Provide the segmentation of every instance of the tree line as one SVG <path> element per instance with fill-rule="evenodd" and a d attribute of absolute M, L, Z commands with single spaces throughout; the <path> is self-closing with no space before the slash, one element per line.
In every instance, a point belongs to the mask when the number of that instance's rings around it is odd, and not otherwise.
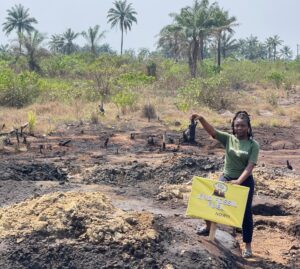
<path fill-rule="evenodd" d="M 221 60 L 227 57 L 232 57 L 239 60 L 242 59 L 255 60 L 262 59 L 274 61 L 278 59 L 289 60 L 292 58 L 292 52 L 289 46 L 283 45 L 283 42 L 278 35 L 267 38 L 265 42 L 260 42 L 257 37 L 253 36 L 244 39 L 236 40 L 234 37 L 234 30 L 238 25 L 237 18 L 230 15 L 228 11 L 223 9 L 215 2 L 211 4 L 208 0 L 195 0 L 191 6 L 184 7 L 177 13 L 169 14 L 173 19 L 173 23 L 162 28 L 158 36 L 157 49 L 156 53 L 168 58 L 172 58 L 176 61 L 184 60 L 188 62 L 191 75 L 194 78 L 197 74 L 197 65 L 202 62 L 205 58 L 215 58 L 218 67 L 220 68 Z M 96 25 L 80 33 L 75 32 L 70 28 L 61 34 L 53 34 L 48 42 L 48 50 L 41 45 L 46 40 L 46 36 L 38 31 L 35 27 L 37 20 L 29 14 L 29 10 L 20 4 L 14 6 L 7 11 L 7 16 L 3 25 L 3 31 L 8 35 L 16 31 L 18 46 L 0 45 L 0 54 L 11 53 L 17 56 L 24 55 L 27 57 L 30 70 L 39 71 L 38 58 L 49 53 L 64 54 L 68 55 L 78 51 L 89 51 L 92 55 L 96 56 L 103 52 L 108 53 L 114 53 L 109 44 L 105 44 L 99 45 L 99 41 L 105 37 L 105 31 L 101 31 L 101 27 Z M 137 13 L 131 3 L 127 3 L 127 0 L 118 0 L 113 3 L 113 7 L 108 10 L 107 17 L 107 21 L 111 26 L 120 28 L 121 32 L 121 37 L 120 54 L 123 55 L 123 47 L 124 33 L 131 30 L 133 23 L 137 23 Z M 79 46 L 74 42 L 80 35 L 86 39 L 87 43 L 83 48 Z M 140 53 L 142 57 L 151 53 L 146 49 L 141 49 Z M 128 50 L 127 53 L 135 54 L 132 50 Z"/>
<path fill-rule="evenodd" d="M 197 63 L 205 58 L 210 58 L 215 57 L 219 68 L 221 64 L 221 59 L 231 56 L 237 59 L 242 59 L 255 60 L 262 59 L 275 60 L 279 59 L 290 60 L 292 57 L 292 51 L 289 46 L 284 46 L 278 51 L 279 46 L 283 45 L 283 42 L 278 35 L 269 38 L 264 42 L 260 42 L 257 37 L 251 35 L 250 37 L 238 40 L 234 39 L 234 28 L 238 25 L 236 17 L 229 14 L 229 12 L 221 8 L 216 2 L 211 4 L 206 0 L 199 1 L 195 0 L 193 5 L 182 8 L 179 13 L 173 13 L 169 15 L 173 18 L 173 23 L 164 27 L 159 34 L 158 46 L 162 51 L 165 56 L 175 59 L 177 61 L 181 59 L 187 59 L 190 67 L 191 76 L 196 77 Z"/>
<path fill-rule="evenodd" d="M 22 45 L 26 49 L 35 45 L 36 48 L 39 45 L 45 40 L 46 36 L 41 33 L 33 26 L 39 22 L 35 18 L 30 16 L 29 9 L 25 8 L 21 3 L 12 7 L 11 9 L 7 10 L 7 16 L 3 25 L 3 31 L 8 35 L 15 31 L 18 39 L 18 50 L 19 54 L 22 54 Z M 48 46 L 51 52 L 67 54 L 71 54 L 81 49 L 75 42 L 75 39 L 81 34 L 87 41 L 89 50 L 95 55 L 97 51 L 98 41 L 105 37 L 105 31 L 100 31 L 100 25 L 96 25 L 91 27 L 86 31 L 79 33 L 74 32 L 71 28 L 67 29 L 63 34 L 55 34 L 50 37 L 50 41 L 48 42 Z M 125 0 L 118 0 L 113 3 L 114 7 L 109 10 L 107 15 L 108 23 L 110 23 L 112 28 L 115 27 L 119 27 L 121 31 L 121 55 L 123 52 L 123 43 L 124 33 L 131 29 L 133 22 L 137 23 L 137 19 L 136 17 L 137 13 L 133 8 L 131 3 L 129 3 Z M 109 46 L 105 45 L 102 48 L 103 51 L 108 52 L 113 51 Z M 8 49 L 8 45 L 1 45 L 1 51 Z M 11 48 L 16 51 L 16 47 Z"/>

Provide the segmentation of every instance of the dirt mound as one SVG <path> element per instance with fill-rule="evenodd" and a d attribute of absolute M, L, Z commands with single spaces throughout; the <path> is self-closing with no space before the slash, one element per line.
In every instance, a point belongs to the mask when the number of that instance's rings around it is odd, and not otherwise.
<path fill-rule="evenodd" d="M 0 171 L 4 171 L 1 176 L 1 180 L 6 180 L 29 181 L 47 181 L 45 180 L 54 181 L 62 181 L 66 180 L 67 175 L 57 167 L 50 163 L 29 163 L 31 164 L 15 163 L 13 164 L 9 162 L 0 162 Z"/>
<path fill-rule="evenodd" d="M 183 236 L 162 225 L 163 217 L 157 218 L 152 214 L 144 212 L 142 213 L 126 212 L 115 207 L 111 203 L 104 195 L 98 192 L 82 193 L 74 192 L 48 194 L 35 199 L 30 199 L 15 205 L 0 209 L 0 268 L 10 269 L 27 268 L 140 268 L 230 268 L 235 265 L 234 259 L 213 257 L 204 249 L 185 252 L 184 256 L 180 256 L 168 250 L 170 242 L 176 242 L 178 236 Z"/>
<path fill-rule="evenodd" d="M 119 209 L 115 208 L 105 196 L 99 193 L 81 193 L 69 192 L 67 193 L 57 193 L 46 195 L 36 199 L 31 199 L 16 205 L 0 209 L 0 239 L 17 243 L 18 247 L 9 254 L 10 264 L 14 261 L 25 266 L 39 266 L 33 268 L 42 268 L 46 263 L 48 258 L 55 256 L 60 263 L 66 263 L 64 268 L 78 268 L 70 265 L 72 265 L 71 259 L 65 259 L 60 256 L 64 253 L 70 256 L 70 252 L 73 252 L 74 248 L 83 248 L 77 246 L 79 242 L 83 242 L 85 247 L 90 246 L 95 252 L 106 252 L 111 247 L 124 254 L 124 260 L 130 260 L 131 256 L 141 258 L 146 257 L 147 251 L 142 251 L 147 247 L 149 253 L 159 240 L 159 235 L 153 226 L 154 216 L 149 213 L 127 213 Z M 41 244 L 41 240 L 50 239 L 51 247 L 47 244 Z M 91 246 L 99 243 L 98 247 L 92 248 Z M 88 266 L 83 268 L 93 268 Z M 62 245 L 58 244 L 60 240 Z"/>
<path fill-rule="evenodd" d="M 129 214 L 112 206 L 108 199 L 103 195 L 99 193 L 76 193 L 69 192 L 67 193 L 56 193 L 43 196 L 39 198 L 26 201 L 16 205 L 0 209 L 0 238 L 11 236 L 24 236 L 34 232 L 46 235 L 59 236 L 84 239 L 94 243 L 103 241 L 116 242 L 124 241 L 126 233 L 126 241 L 131 240 L 155 239 L 157 235 L 151 224 L 154 217 L 148 214 Z"/>
<path fill-rule="evenodd" d="M 125 164 L 121 164 L 102 167 L 96 167 L 92 173 L 85 176 L 84 181 L 90 183 L 95 183 L 104 182 L 116 184 L 119 183 L 134 183 L 138 181 L 155 180 L 159 181 L 159 183 L 179 184 L 191 180 L 192 175 L 207 176 L 208 173 L 216 171 L 220 171 L 224 163 L 222 158 L 215 157 L 193 156 L 189 156 L 179 157 L 174 154 L 173 158 L 169 158 L 162 160 L 161 164 L 156 166 L 150 166 L 146 163 L 142 163 L 135 161 Z"/>

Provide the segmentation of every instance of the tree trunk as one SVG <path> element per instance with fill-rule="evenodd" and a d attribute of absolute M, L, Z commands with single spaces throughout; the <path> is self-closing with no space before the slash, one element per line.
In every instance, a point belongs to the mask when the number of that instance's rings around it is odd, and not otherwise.
<path fill-rule="evenodd" d="M 92 54 L 96 56 L 95 46 L 92 42 L 91 46 L 91 50 Z"/>
<path fill-rule="evenodd" d="M 22 43 L 21 38 L 22 32 L 18 32 L 18 36 L 19 46 L 19 52 L 21 56 L 22 53 Z"/>
<path fill-rule="evenodd" d="M 192 43 L 189 44 L 188 55 L 188 62 L 191 75 L 192 77 L 192 57 L 191 53 Z"/>
<path fill-rule="evenodd" d="M 200 61 L 204 60 L 204 38 L 201 34 L 200 39 Z"/>
<path fill-rule="evenodd" d="M 191 74 L 194 79 L 196 77 L 197 69 L 197 64 L 199 49 L 199 41 L 195 38 L 193 38 L 192 55 L 192 59 Z"/>
<path fill-rule="evenodd" d="M 268 50 L 268 58 L 270 61 L 272 56 L 271 53 L 271 47 L 269 47 Z"/>
<path fill-rule="evenodd" d="M 121 23 L 121 56 L 123 53 L 123 33 L 124 31 L 123 26 Z"/>
<path fill-rule="evenodd" d="M 217 63 L 220 68 L 221 64 L 221 34 L 222 33 L 218 34 L 217 38 L 218 38 L 217 53 Z"/>
<path fill-rule="evenodd" d="M 178 55 L 178 41 L 177 36 L 175 33 L 175 37 L 174 52 L 175 61 L 177 64 L 179 56 Z"/>
<path fill-rule="evenodd" d="M 276 46 L 274 46 L 274 56 L 273 54 L 274 57 L 274 61 L 276 61 Z"/>

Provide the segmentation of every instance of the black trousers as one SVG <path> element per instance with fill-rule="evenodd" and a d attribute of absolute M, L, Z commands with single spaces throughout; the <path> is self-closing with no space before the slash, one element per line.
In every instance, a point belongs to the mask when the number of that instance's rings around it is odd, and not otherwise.
<path fill-rule="evenodd" d="M 249 187 L 249 191 L 248 198 L 245 211 L 242 228 L 243 236 L 243 242 L 246 243 L 250 243 L 252 242 L 253 232 L 253 220 L 252 207 L 252 203 L 254 191 L 254 187 L 255 185 L 254 180 L 252 175 L 251 175 L 240 185 L 244 186 Z M 219 179 L 221 181 L 230 181 L 235 179 L 227 176 L 222 175 Z"/>

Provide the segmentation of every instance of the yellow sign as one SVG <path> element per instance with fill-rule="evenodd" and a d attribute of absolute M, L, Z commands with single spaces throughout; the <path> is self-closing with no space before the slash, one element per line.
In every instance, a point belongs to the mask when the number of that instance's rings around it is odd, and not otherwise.
<path fill-rule="evenodd" d="M 186 215 L 191 217 L 200 218 L 214 222 L 241 228 L 242 226 L 245 209 L 248 196 L 249 188 L 242 186 L 198 177 L 194 177 Z"/>

